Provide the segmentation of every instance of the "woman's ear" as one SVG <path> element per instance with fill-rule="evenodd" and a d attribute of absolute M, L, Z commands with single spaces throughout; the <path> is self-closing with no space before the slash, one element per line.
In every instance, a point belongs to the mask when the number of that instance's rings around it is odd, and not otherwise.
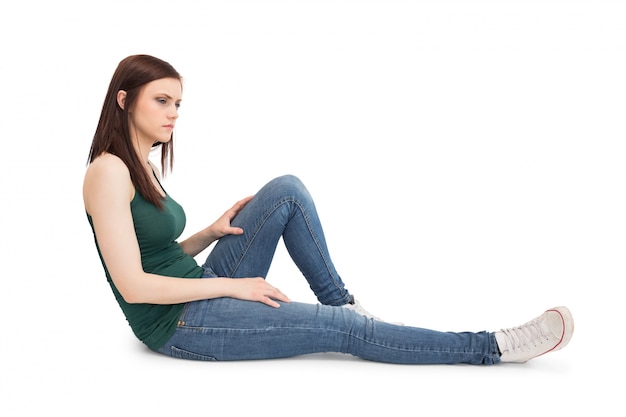
<path fill-rule="evenodd" d="M 127 92 L 123 90 L 119 90 L 117 94 L 117 102 L 120 108 L 123 110 L 124 108 L 126 96 Z"/>

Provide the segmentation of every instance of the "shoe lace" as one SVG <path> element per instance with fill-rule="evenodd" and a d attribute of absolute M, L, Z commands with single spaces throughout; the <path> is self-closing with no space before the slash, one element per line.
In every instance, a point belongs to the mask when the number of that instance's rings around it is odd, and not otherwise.
<path fill-rule="evenodd" d="M 507 351 L 524 350 L 525 346 L 534 345 L 548 339 L 546 335 L 547 328 L 545 330 L 543 325 L 544 321 L 542 318 L 537 318 L 523 325 L 516 327 L 501 330 L 506 335 L 505 344 L 503 351 Z"/>
<path fill-rule="evenodd" d="M 349 308 L 358 313 L 369 318 L 372 318 L 376 320 L 381 321 L 381 319 L 368 311 L 364 308 L 362 306 L 359 302 L 358 300 L 354 300 L 353 304 L 349 305 Z"/>

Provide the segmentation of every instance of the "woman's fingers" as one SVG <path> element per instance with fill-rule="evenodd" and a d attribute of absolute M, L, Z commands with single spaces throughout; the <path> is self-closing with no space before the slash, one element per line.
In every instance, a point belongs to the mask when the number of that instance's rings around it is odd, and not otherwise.
<path fill-rule="evenodd" d="M 258 301 L 276 308 L 280 307 L 280 304 L 276 301 L 291 302 L 290 298 L 277 288 L 268 283 L 265 279 L 258 277 L 259 278 L 235 279 L 236 281 L 244 286 L 243 291 L 237 298 L 246 299 L 252 301 Z"/>

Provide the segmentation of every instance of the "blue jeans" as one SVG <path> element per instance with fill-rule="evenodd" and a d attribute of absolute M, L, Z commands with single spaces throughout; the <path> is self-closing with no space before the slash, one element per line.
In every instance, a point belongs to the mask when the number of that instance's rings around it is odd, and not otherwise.
<path fill-rule="evenodd" d="M 338 307 L 351 301 L 352 297 L 336 270 L 329 255 L 322 228 L 313 200 L 305 187 L 295 176 L 282 176 L 271 181 L 263 187 L 231 223 L 235 226 L 242 227 L 245 234 L 226 236 L 219 240 L 204 264 L 205 279 L 218 276 L 236 278 L 266 276 L 281 236 L 291 257 L 302 273 L 321 304 L 281 303 L 281 308 L 274 308 L 261 303 L 230 298 L 218 298 L 187 303 L 174 335 L 159 351 L 170 356 L 187 359 L 224 361 L 280 358 L 319 352 L 339 352 L 374 361 L 409 364 L 494 364 L 500 361 L 494 334 L 486 332 L 443 332 L 407 326 L 400 326 L 367 318 L 350 310 Z"/>

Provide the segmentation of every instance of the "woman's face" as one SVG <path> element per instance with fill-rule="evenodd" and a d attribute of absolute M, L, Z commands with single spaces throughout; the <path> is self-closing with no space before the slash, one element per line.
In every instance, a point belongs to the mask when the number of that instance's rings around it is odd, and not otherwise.
<path fill-rule="evenodd" d="M 173 78 L 164 78 L 150 82 L 143 87 L 138 96 L 135 105 L 130 114 L 130 134 L 140 140 L 152 143 L 157 142 L 167 142 L 171 139 L 175 124 L 178 117 L 178 110 L 182 97 L 182 86 L 180 80 Z"/>

